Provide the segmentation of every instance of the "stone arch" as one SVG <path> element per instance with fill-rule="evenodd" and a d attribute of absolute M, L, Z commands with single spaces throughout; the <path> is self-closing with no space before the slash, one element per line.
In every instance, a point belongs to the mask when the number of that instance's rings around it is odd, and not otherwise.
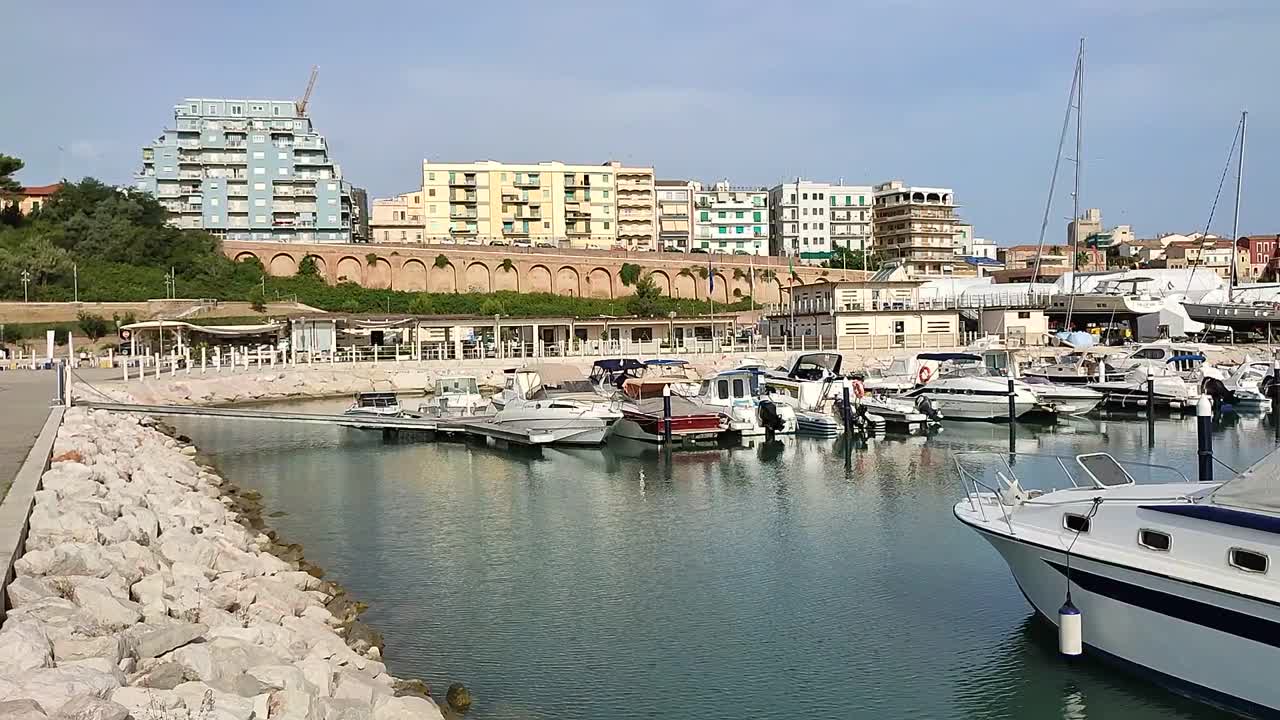
<path fill-rule="evenodd" d="M 712 298 L 716 302 L 727 304 L 729 301 L 729 282 L 722 272 L 716 271 L 714 274 L 714 283 L 710 283 L 707 291 L 711 300 Z"/>
<path fill-rule="evenodd" d="M 552 275 L 550 269 L 544 265 L 535 265 L 529 268 L 527 275 L 527 292 L 553 293 Z"/>
<path fill-rule="evenodd" d="M 337 282 L 353 282 L 359 284 L 363 284 L 363 262 L 358 258 L 351 256 L 344 256 L 338 260 L 335 270 L 335 278 Z"/>
<path fill-rule="evenodd" d="M 493 290 L 498 291 L 519 291 L 520 287 L 518 269 L 513 264 L 509 270 L 500 265 L 493 270 Z"/>
<path fill-rule="evenodd" d="M 781 282 L 777 277 L 760 279 L 757 282 L 757 302 L 764 303 L 777 303 L 781 302 L 783 297 Z"/>
<path fill-rule="evenodd" d="M 398 274 L 398 285 L 400 290 L 418 292 L 426 291 L 428 274 L 424 263 L 416 259 L 411 259 L 404 262 Z"/>
<path fill-rule="evenodd" d="M 663 295 L 671 296 L 671 279 L 665 271 L 657 270 L 649 273 L 649 275 Z"/>
<path fill-rule="evenodd" d="M 673 297 L 684 299 L 692 299 L 696 297 L 697 280 L 696 276 L 692 277 L 686 274 L 677 274 L 674 280 L 674 292 Z"/>
<path fill-rule="evenodd" d="M 323 257 L 315 254 L 309 254 L 303 257 L 309 257 L 313 262 L 317 272 L 317 276 L 327 281 L 329 278 L 327 264 Z"/>
<path fill-rule="evenodd" d="M 372 264 L 367 265 L 367 272 L 365 284 L 368 287 L 378 289 L 386 289 L 392 287 L 392 271 L 391 266 L 388 260 L 379 256 L 374 260 Z"/>
<path fill-rule="evenodd" d="M 491 274 L 487 265 L 482 262 L 474 261 L 466 267 L 464 275 L 464 287 L 466 292 L 474 292 L 487 293 L 491 291 Z"/>
<path fill-rule="evenodd" d="M 235 262 L 250 261 L 248 260 L 259 261 L 259 258 L 254 253 L 247 251 L 242 251 L 238 253 L 234 257 Z"/>
<path fill-rule="evenodd" d="M 578 271 L 574 268 L 570 266 L 562 266 L 557 272 L 554 285 L 556 293 L 560 295 L 575 296 L 581 296 L 580 277 Z"/>
<path fill-rule="evenodd" d="M 268 267 L 268 274 L 277 277 L 287 277 L 295 275 L 297 270 L 297 263 L 292 255 L 285 253 L 278 253 L 271 257 Z"/>
<path fill-rule="evenodd" d="M 613 298 L 613 278 L 611 273 L 606 269 L 602 267 L 596 267 L 589 271 L 586 277 L 586 288 L 584 294 L 590 297 L 609 298 Z"/>
<path fill-rule="evenodd" d="M 448 263 L 443 268 L 433 264 L 429 269 L 428 274 L 428 291 L 438 293 L 450 293 L 457 292 L 457 284 L 456 271 L 452 263 Z"/>

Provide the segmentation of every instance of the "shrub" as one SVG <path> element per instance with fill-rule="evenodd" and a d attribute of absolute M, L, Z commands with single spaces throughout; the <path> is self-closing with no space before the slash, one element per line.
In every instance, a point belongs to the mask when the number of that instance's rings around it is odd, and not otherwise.
<path fill-rule="evenodd" d="M 110 330 L 108 323 L 103 317 L 81 310 L 77 315 L 77 325 L 80 331 L 92 341 L 96 341 L 106 335 Z"/>

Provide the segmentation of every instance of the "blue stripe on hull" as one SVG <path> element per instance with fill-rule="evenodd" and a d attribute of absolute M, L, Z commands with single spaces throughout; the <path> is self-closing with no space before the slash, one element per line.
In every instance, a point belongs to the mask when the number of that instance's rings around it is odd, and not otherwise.
<path fill-rule="evenodd" d="M 1142 505 L 1140 509 L 1166 513 L 1255 530 L 1272 534 L 1280 534 L 1280 518 L 1273 517 L 1219 506 L 1198 504 L 1181 504 L 1179 505 Z"/>

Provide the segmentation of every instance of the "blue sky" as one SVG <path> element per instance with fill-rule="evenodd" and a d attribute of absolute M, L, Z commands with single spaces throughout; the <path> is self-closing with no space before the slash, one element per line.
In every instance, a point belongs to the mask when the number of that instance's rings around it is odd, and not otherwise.
<path fill-rule="evenodd" d="M 888 179 L 952 187 L 976 233 L 1004 244 L 1036 242 L 1079 36 L 1087 37 L 1083 206 L 1102 207 L 1107 224 L 1131 223 L 1142 236 L 1204 227 L 1241 108 L 1251 111 L 1241 232 L 1280 232 L 1275 196 L 1280 195 L 1280 59 L 1273 46 L 1280 33 L 1280 3 L 1159 0 L 1056 2 L 901 0 L 753 4 L 722 1 L 439 3 L 331 2 L 108 3 L 75 1 L 24 4 L 20 13 L 6 13 L 10 65 L 0 97 L 0 151 L 25 158 L 28 167 L 18 178 L 32 185 L 84 174 L 126 183 L 139 164 L 139 150 L 172 118 L 172 106 L 184 97 L 297 97 L 313 63 L 322 67 L 310 113 L 348 179 L 379 197 L 411 190 L 420 178 L 420 159 L 599 162 L 612 158 L 655 166 L 659 175 L 766 186 L 795 177 L 873 183 Z M 1061 239 L 1071 204 L 1068 176 L 1057 192 L 1048 238 Z M 1229 180 L 1213 229 L 1229 233 L 1232 196 Z"/>

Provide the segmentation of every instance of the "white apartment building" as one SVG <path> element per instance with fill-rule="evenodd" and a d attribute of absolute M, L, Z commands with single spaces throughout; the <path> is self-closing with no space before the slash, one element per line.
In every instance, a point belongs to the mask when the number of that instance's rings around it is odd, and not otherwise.
<path fill-rule="evenodd" d="M 720 181 L 707 190 L 699 183 L 694 183 L 693 247 L 713 253 L 768 255 L 770 250 L 769 233 L 769 190 L 735 187 Z"/>
<path fill-rule="evenodd" d="M 390 198 L 373 199 L 371 211 L 371 242 L 383 244 L 406 243 L 422 243 L 424 239 L 424 211 L 421 191 L 416 191 Z"/>
<path fill-rule="evenodd" d="M 991 260 L 998 260 L 998 249 L 995 242 L 984 238 L 972 237 L 972 226 L 966 224 L 962 226 L 967 229 L 967 235 L 962 235 L 958 233 L 954 241 L 955 245 L 954 250 L 956 256 L 962 258 L 966 257 L 983 258 Z"/>
<path fill-rule="evenodd" d="M 849 186 L 798 179 L 794 182 L 782 183 L 769 190 L 771 254 L 796 256 L 805 261 L 819 262 L 829 258 L 834 247 L 844 247 L 855 250 L 864 250 L 873 244 L 873 194 L 871 186 Z"/>
<path fill-rule="evenodd" d="M 693 196 L 695 184 L 688 180 L 655 180 L 655 189 L 657 200 L 658 250 L 687 252 L 691 249 L 692 229 Z"/>
<path fill-rule="evenodd" d="M 955 213 L 954 193 L 950 188 L 909 186 L 898 180 L 893 180 L 874 186 L 874 199 L 875 251 L 880 254 L 882 261 L 895 263 L 905 268 L 910 277 L 935 277 L 953 274 L 956 265 L 955 240 L 958 225 L 962 225 Z"/>

